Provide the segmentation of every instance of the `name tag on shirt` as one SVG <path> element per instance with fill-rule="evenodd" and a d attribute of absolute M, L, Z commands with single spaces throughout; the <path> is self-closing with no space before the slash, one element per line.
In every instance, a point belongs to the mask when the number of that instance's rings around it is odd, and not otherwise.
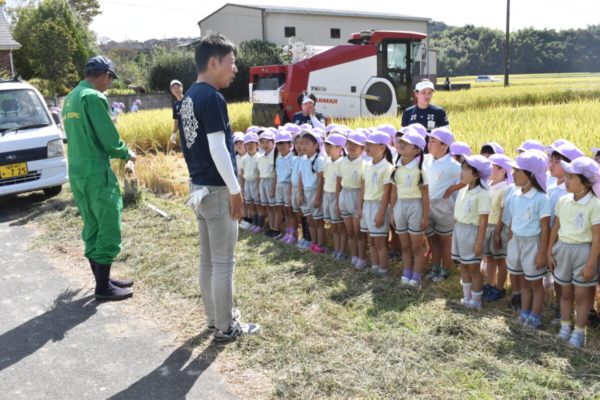
<path fill-rule="evenodd" d="M 427 122 L 427 129 L 429 129 L 430 130 L 435 128 L 435 121 L 430 120 L 428 121 Z"/>
<path fill-rule="evenodd" d="M 254 170 L 258 170 L 258 163 L 256 162 L 254 162 L 254 167 L 253 168 Z"/>
<path fill-rule="evenodd" d="M 358 181 L 358 177 L 359 173 L 358 170 L 353 170 L 351 177 L 351 180 L 355 182 Z"/>
<path fill-rule="evenodd" d="M 464 207 L 464 212 L 469 213 L 471 213 L 472 207 L 472 200 L 468 200 Z"/>
<path fill-rule="evenodd" d="M 435 179 L 437 180 L 441 180 L 442 178 L 443 172 L 438 172 L 436 173 L 435 174 Z"/>
<path fill-rule="evenodd" d="M 412 175 L 407 175 L 405 179 L 405 186 L 408 187 L 412 186 Z"/>
<path fill-rule="evenodd" d="M 575 223 L 575 227 L 579 229 L 583 229 L 584 225 L 585 215 L 586 214 L 582 212 L 578 212 L 576 218 Z"/>
<path fill-rule="evenodd" d="M 531 221 L 533 218 L 533 212 L 531 206 L 527 206 L 525 210 L 524 216 L 524 220 L 527 221 Z"/>
<path fill-rule="evenodd" d="M 290 164 L 285 164 L 284 167 L 284 171 L 287 172 L 285 173 L 290 172 L 291 168 Z"/>
<path fill-rule="evenodd" d="M 267 174 L 271 174 L 273 170 L 273 165 L 269 165 L 267 168 Z"/>
<path fill-rule="evenodd" d="M 332 177 L 333 181 L 336 181 L 337 179 L 337 171 L 333 171 Z"/>
<path fill-rule="evenodd" d="M 374 172 L 372 176 L 372 184 L 375 185 L 377 184 L 378 180 L 378 172 Z"/>

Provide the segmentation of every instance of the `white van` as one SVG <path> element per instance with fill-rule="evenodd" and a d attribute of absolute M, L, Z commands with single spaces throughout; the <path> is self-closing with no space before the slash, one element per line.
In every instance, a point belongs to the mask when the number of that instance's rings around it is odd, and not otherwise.
<path fill-rule="evenodd" d="M 0 81 L 0 197 L 20 193 L 41 190 L 48 196 L 57 195 L 61 190 L 64 183 L 68 182 L 67 164 L 61 131 L 55 123 L 40 93 L 32 86 L 23 82 L 18 78 L 8 81 Z"/>
<path fill-rule="evenodd" d="M 485 76 L 481 75 L 483 76 L 479 76 L 476 78 L 476 82 L 500 82 L 501 80 L 492 76 Z"/>

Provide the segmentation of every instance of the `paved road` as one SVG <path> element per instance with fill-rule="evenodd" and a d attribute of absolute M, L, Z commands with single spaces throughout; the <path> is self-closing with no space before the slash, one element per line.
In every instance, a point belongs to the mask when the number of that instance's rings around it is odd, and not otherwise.
<path fill-rule="evenodd" d="M 122 303 L 98 302 L 92 299 L 91 285 L 82 285 L 61 275 L 44 254 L 28 250 L 31 240 L 33 229 L 15 223 L 16 215 L 10 215 L 0 204 L 0 399 L 145 399 L 233 399 L 222 379 L 215 370 L 214 354 L 194 352 L 194 344 L 206 341 L 208 333 L 204 333 L 182 345 L 173 343 L 171 334 L 160 331 L 150 323 L 122 313 Z"/>

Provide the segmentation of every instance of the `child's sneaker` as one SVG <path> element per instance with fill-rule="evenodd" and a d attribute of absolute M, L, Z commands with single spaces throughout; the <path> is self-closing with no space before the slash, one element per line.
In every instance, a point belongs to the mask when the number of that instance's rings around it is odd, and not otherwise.
<path fill-rule="evenodd" d="M 282 232 L 273 231 L 273 236 L 270 236 L 275 240 L 281 239 L 284 236 Z M 287 237 L 287 234 L 286 235 Z"/>
<path fill-rule="evenodd" d="M 419 289 L 421 286 L 421 281 L 413 280 L 411 279 L 408 284 L 414 288 L 415 288 Z"/>
<path fill-rule="evenodd" d="M 574 329 L 570 336 L 569 343 L 574 346 L 579 348 L 583 347 L 585 340 L 585 330 L 582 330 Z"/>
<path fill-rule="evenodd" d="M 338 252 L 337 260 L 343 261 L 347 259 L 347 254 L 343 252 Z"/>
<path fill-rule="evenodd" d="M 264 228 L 260 227 L 257 226 L 252 232 L 256 234 L 260 234 L 265 232 Z"/>
<path fill-rule="evenodd" d="M 296 244 L 298 242 L 298 238 L 292 235 L 291 234 L 288 240 L 284 243 L 291 244 Z"/>
<path fill-rule="evenodd" d="M 338 251 L 334 251 L 331 256 L 334 260 L 337 260 L 338 254 L 339 252 Z"/>
<path fill-rule="evenodd" d="M 438 275 L 431 280 L 434 282 L 442 282 L 446 280 L 447 280 L 450 275 L 450 271 L 449 271 L 442 269 L 441 269 Z"/>
<path fill-rule="evenodd" d="M 483 297 L 484 297 L 492 290 L 492 286 L 489 284 L 487 284 L 483 286 Z"/>
<path fill-rule="evenodd" d="M 368 266 L 366 260 L 358 259 L 355 265 L 356 268 L 360 270 L 365 270 Z"/>
<path fill-rule="evenodd" d="M 476 309 L 477 310 L 481 310 L 482 306 L 481 303 L 472 299 L 471 299 L 464 305 L 468 308 Z"/>
<path fill-rule="evenodd" d="M 352 257 L 351 260 L 350 264 L 353 266 L 355 266 L 358 260 L 359 260 L 358 257 Z"/>
<path fill-rule="evenodd" d="M 482 295 L 482 299 L 489 302 L 492 302 L 500 300 L 504 298 L 506 294 L 506 289 L 500 290 L 496 287 L 492 287 L 488 292 L 489 293 Z"/>
<path fill-rule="evenodd" d="M 215 329 L 214 338 L 217 341 L 224 341 L 231 340 L 243 335 L 248 335 L 256 333 L 260 330 L 260 326 L 255 324 L 247 324 L 237 320 L 233 320 L 231 325 L 229 329 L 225 332 Z"/>
<path fill-rule="evenodd" d="M 401 284 L 405 285 L 409 285 L 411 280 L 408 278 L 404 276 L 402 276 L 401 279 Z"/>
<path fill-rule="evenodd" d="M 290 235 L 289 233 L 288 233 L 279 240 L 282 242 L 287 243 L 288 239 L 289 241 Z"/>
<path fill-rule="evenodd" d="M 518 295 L 513 295 L 512 299 L 511 297 L 511 302 L 509 306 L 509 307 L 513 309 L 518 310 L 521 308 L 521 294 L 516 294 Z"/>
<path fill-rule="evenodd" d="M 385 269 L 386 270 L 379 268 L 377 272 L 380 275 L 386 275 L 388 271 L 389 270 Z"/>
<path fill-rule="evenodd" d="M 533 318 L 530 316 L 524 323 L 524 327 L 526 327 L 537 330 L 541 328 L 541 322 L 539 318 Z"/>
<path fill-rule="evenodd" d="M 296 245 L 296 247 L 301 248 L 302 248 L 307 241 L 305 240 L 307 239 L 302 238 Z"/>
<path fill-rule="evenodd" d="M 431 271 L 426 275 L 426 278 L 431 280 L 437 277 L 439 274 L 441 270 L 441 268 L 437 268 L 433 267 Z"/>
<path fill-rule="evenodd" d="M 570 325 L 566 325 L 562 324 L 559 333 L 559 338 L 565 340 L 569 340 L 572 332 L 571 326 Z"/>
<path fill-rule="evenodd" d="M 519 324 L 525 324 L 525 323 L 529 318 L 529 316 L 525 316 L 521 314 L 520 314 L 516 321 Z"/>
<path fill-rule="evenodd" d="M 326 247 L 322 246 L 324 247 L 318 245 L 314 245 L 313 249 L 312 247 L 312 252 L 315 254 L 321 254 L 326 253 Z"/>
<path fill-rule="evenodd" d="M 460 304 L 464 306 L 467 306 L 469 304 L 470 300 L 471 299 L 463 298 L 460 300 Z"/>
<path fill-rule="evenodd" d="M 378 265 L 372 265 L 371 269 L 376 272 L 380 269 Z"/>

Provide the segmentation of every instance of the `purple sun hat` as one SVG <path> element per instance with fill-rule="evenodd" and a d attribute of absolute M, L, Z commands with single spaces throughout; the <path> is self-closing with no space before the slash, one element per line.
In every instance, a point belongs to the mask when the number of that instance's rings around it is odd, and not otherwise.
<path fill-rule="evenodd" d="M 521 146 L 515 149 L 515 151 L 523 151 L 535 150 L 544 151 L 545 149 L 544 145 L 540 142 L 536 140 L 531 139 L 526 141 L 521 145 Z"/>
<path fill-rule="evenodd" d="M 134 105 L 141 105 L 141 101 L 138 99 L 139 100 L 135 100 L 133 104 Z"/>
<path fill-rule="evenodd" d="M 507 181 L 509 185 L 513 183 L 512 170 L 512 166 L 509 164 L 512 160 L 507 156 L 503 154 L 492 154 L 488 159 L 491 163 L 503 168 L 507 171 Z"/>
<path fill-rule="evenodd" d="M 551 146 L 547 149 L 549 156 L 556 152 L 567 158 L 572 161 L 581 157 L 584 157 L 584 153 L 572 143 L 568 142 L 558 146 L 558 147 Z"/>
<path fill-rule="evenodd" d="M 119 108 L 124 108 L 125 107 L 124 103 L 118 103 Z"/>
<path fill-rule="evenodd" d="M 343 135 L 335 133 L 332 133 L 323 143 L 330 144 L 335 146 L 339 146 L 344 147 L 346 144 L 346 139 Z"/>
<path fill-rule="evenodd" d="M 241 132 L 236 132 L 232 135 L 233 139 L 233 143 L 235 143 L 239 141 L 244 141 L 244 134 Z"/>
<path fill-rule="evenodd" d="M 257 134 L 253 132 L 249 133 L 244 136 L 244 141 L 245 145 L 247 143 L 254 142 L 258 143 L 259 139 Z"/>
<path fill-rule="evenodd" d="M 414 129 L 425 139 L 427 135 L 427 131 L 425 127 L 421 124 L 419 123 L 415 123 L 408 126 L 411 127 Z"/>
<path fill-rule="evenodd" d="M 115 102 L 113 102 L 111 106 L 111 108 L 117 108 L 119 107 L 119 103 Z"/>
<path fill-rule="evenodd" d="M 400 129 L 396 130 L 396 137 L 399 135 L 404 135 L 408 133 L 415 133 L 419 134 L 415 129 L 409 126 L 405 127 L 401 127 Z"/>
<path fill-rule="evenodd" d="M 504 150 L 503 149 L 497 142 L 488 142 L 490 143 L 485 143 L 480 147 L 482 148 L 485 146 L 490 146 L 493 150 L 495 155 L 496 154 L 504 154 Z"/>
<path fill-rule="evenodd" d="M 314 127 L 310 124 L 304 123 L 306 124 L 302 124 L 301 123 L 300 128 L 304 130 L 312 129 Z"/>
<path fill-rule="evenodd" d="M 404 141 L 417 147 L 422 150 L 425 148 L 426 144 L 425 139 L 422 138 L 420 134 L 413 130 L 406 133 L 398 140 Z"/>
<path fill-rule="evenodd" d="M 314 137 L 319 145 L 322 145 L 323 141 L 323 139 L 319 132 L 314 130 L 315 129 L 303 129 L 301 133 L 301 136 L 304 137 L 308 135 Z"/>
<path fill-rule="evenodd" d="M 52 110 L 52 112 L 60 113 L 61 111 L 61 109 L 57 107 L 54 107 Z"/>
<path fill-rule="evenodd" d="M 383 125 L 379 125 L 376 129 L 378 131 L 387 133 L 391 140 L 392 139 L 396 136 L 395 135 L 397 130 L 393 125 L 389 124 L 381 124 Z"/>
<path fill-rule="evenodd" d="M 443 143 L 449 146 L 453 144 L 454 140 L 454 136 L 452 132 L 447 128 L 443 127 L 435 129 L 433 130 L 427 135 L 441 141 Z"/>
<path fill-rule="evenodd" d="M 387 132 L 379 131 L 375 131 L 367 138 L 366 143 L 379 144 L 388 146 L 390 141 L 390 137 Z"/>
<path fill-rule="evenodd" d="M 465 162 L 469 165 L 477 170 L 480 176 L 480 180 L 481 184 L 485 189 L 489 191 L 489 186 L 487 182 L 488 178 L 493 174 L 493 169 L 492 164 L 489 159 L 483 156 L 479 155 L 467 156 L 463 155 L 462 157 Z"/>
<path fill-rule="evenodd" d="M 297 125 L 292 123 L 288 123 L 284 125 L 284 129 L 289 132 L 293 134 L 295 133 L 299 133 L 303 130 Z"/>
<path fill-rule="evenodd" d="M 550 155 L 557 148 L 565 144 L 573 144 L 573 143 L 565 139 L 559 139 L 555 141 L 550 145 L 546 146 L 544 146 L 546 152 Z"/>
<path fill-rule="evenodd" d="M 599 151 L 600 153 L 600 148 L 592 147 L 590 147 L 590 150 L 593 151 L 595 157 L 598 153 Z"/>
<path fill-rule="evenodd" d="M 274 132 L 269 129 L 266 129 L 260 136 L 261 141 L 263 139 L 273 140 L 274 141 L 276 136 L 276 132 Z"/>
<path fill-rule="evenodd" d="M 470 156 L 471 154 L 471 150 L 468 144 L 464 142 L 458 141 L 457 142 L 453 142 L 453 143 L 450 147 L 450 153 L 453 155 L 463 155 Z"/>
<path fill-rule="evenodd" d="M 275 143 L 286 142 L 291 142 L 292 140 L 292 133 L 286 130 L 281 130 L 283 131 L 279 131 L 275 136 Z"/>
<path fill-rule="evenodd" d="M 594 193 L 598 197 L 600 197 L 600 165 L 590 158 L 585 157 L 581 157 L 569 163 L 561 161 L 561 165 L 566 172 L 572 174 L 580 174 L 585 176 L 592 184 L 592 189 Z"/>
<path fill-rule="evenodd" d="M 256 133 L 256 131 L 260 128 L 256 126 L 250 126 L 250 127 L 246 129 L 246 134 L 252 133 Z"/>
<path fill-rule="evenodd" d="M 546 173 L 548 165 L 548 157 L 542 150 L 528 150 L 518 156 L 515 160 L 508 163 L 511 167 L 528 171 L 532 173 L 540 186 L 545 192 L 547 188 L 546 182 L 547 178 Z"/>
<path fill-rule="evenodd" d="M 326 133 L 331 133 L 333 129 L 337 128 L 341 125 L 333 123 L 327 126 L 325 130 L 326 130 Z"/>
<path fill-rule="evenodd" d="M 347 138 L 347 141 L 352 142 L 361 146 L 365 146 L 365 143 L 367 139 L 367 137 L 364 133 L 359 130 L 352 132 Z"/>

